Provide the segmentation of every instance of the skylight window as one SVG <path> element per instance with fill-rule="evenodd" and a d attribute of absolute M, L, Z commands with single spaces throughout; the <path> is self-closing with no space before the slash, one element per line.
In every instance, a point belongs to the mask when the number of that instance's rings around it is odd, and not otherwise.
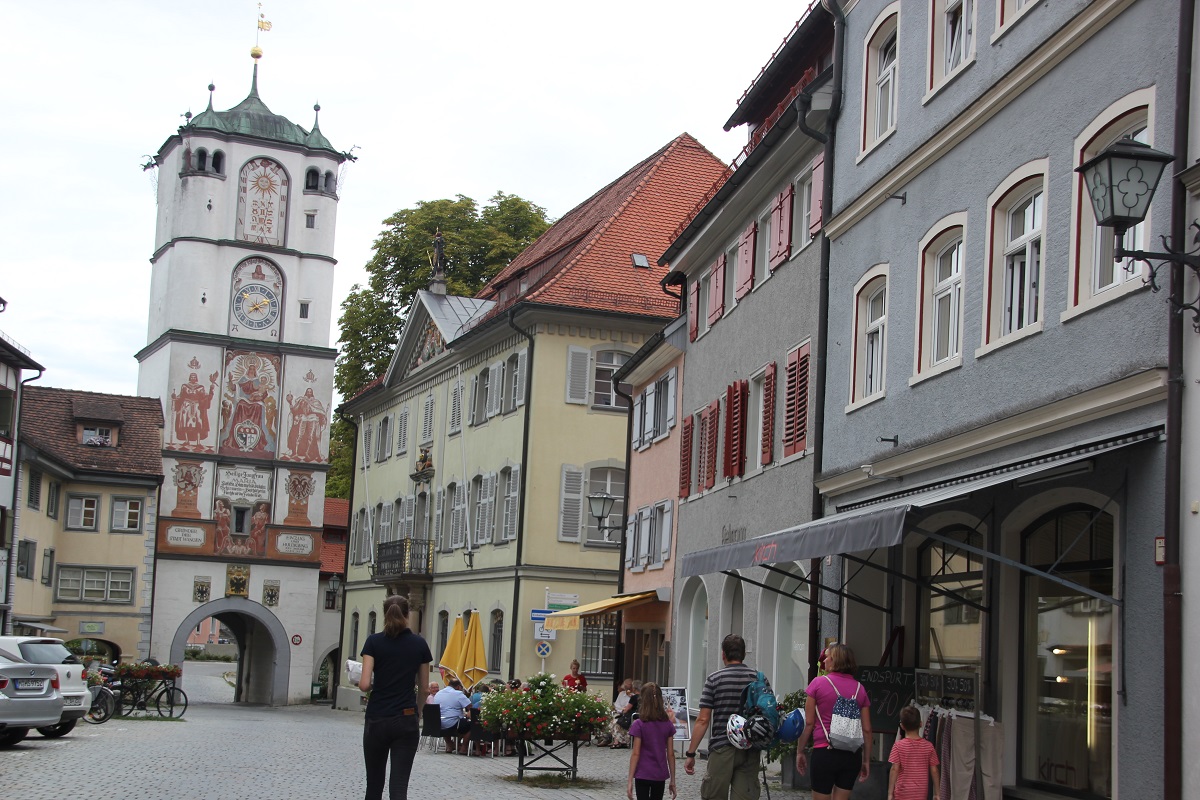
<path fill-rule="evenodd" d="M 631 258 L 633 267 L 649 268 L 650 264 L 646 255 L 639 253 L 632 253 Z"/>

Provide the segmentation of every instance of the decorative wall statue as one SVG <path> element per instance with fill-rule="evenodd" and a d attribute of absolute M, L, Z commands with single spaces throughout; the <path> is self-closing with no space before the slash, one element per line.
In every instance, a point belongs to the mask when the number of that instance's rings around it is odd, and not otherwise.
<path fill-rule="evenodd" d="M 291 421 L 287 439 L 287 447 L 293 459 L 304 462 L 317 463 L 323 462 L 324 458 L 321 449 L 321 444 L 324 431 L 328 424 L 328 415 L 325 407 L 315 396 L 312 388 L 307 388 L 303 395 L 297 398 L 290 394 L 285 397 L 291 412 Z"/>

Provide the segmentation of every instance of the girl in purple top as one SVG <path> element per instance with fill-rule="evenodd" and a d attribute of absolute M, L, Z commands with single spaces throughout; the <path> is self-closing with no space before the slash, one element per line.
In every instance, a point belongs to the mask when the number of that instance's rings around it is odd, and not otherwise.
<path fill-rule="evenodd" d="M 797 742 L 795 765 L 798 774 L 806 774 L 809 766 L 805 750 L 811 735 L 813 744 L 811 785 L 813 800 L 849 800 L 855 780 L 864 781 L 868 778 L 872 739 L 869 707 L 870 701 L 866 691 L 854 677 L 858 667 L 853 652 L 847 645 L 834 644 L 827 648 L 822 662 L 827 674 L 812 681 L 806 690 L 805 727 Z M 856 751 L 840 750 L 831 747 L 825 734 L 831 722 L 833 707 L 840 693 L 842 697 L 853 698 L 860 708 L 864 745 Z"/>
<path fill-rule="evenodd" d="M 674 751 L 672 743 L 675 732 L 675 725 L 667 715 L 660 687 L 654 683 L 645 683 L 641 689 L 637 718 L 633 722 L 629 732 L 633 745 L 630 761 L 627 791 L 628 800 L 634 800 L 635 789 L 638 800 L 662 800 L 664 793 L 664 785 L 669 783 L 670 795 L 672 799 L 676 797 Z"/>

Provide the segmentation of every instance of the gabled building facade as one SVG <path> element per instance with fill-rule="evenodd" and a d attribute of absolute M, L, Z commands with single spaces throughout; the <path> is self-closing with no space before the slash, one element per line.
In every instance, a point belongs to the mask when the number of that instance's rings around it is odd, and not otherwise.
<path fill-rule="evenodd" d="M 13 634 L 56 636 L 65 640 L 82 640 L 81 650 L 103 660 L 137 661 L 149 655 L 154 538 L 159 492 L 163 480 L 160 447 L 163 417 L 156 399 L 24 386 L 21 407 L 19 514 L 15 543 L 16 565 L 13 598 Z"/>
<path fill-rule="evenodd" d="M 675 304 L 658 286 L 666 270 L 651 264 L 682 217 L 719 175 L 723 165 L 685 133 L 568 213 L 488 283 L 475 298 L 447 297 L 437 282 L 414 300 L 393 360 L 383 380 L 343 407 L 360 426 L 351 512 L 351 552 L 345 604 L 343 651 L 357 653 L 365 636 L 380 627 L 385 593 L 404 591 L 415 601 L 422 631 L 439 658 L 457 619 L 479 615 L 490 676 L 527 677 L 543 667 L 535 652 L 533 609 L 574 607 L 609 598 L 617 586 L 624 509 L 618 504 L 601 524 L 588 516 L 586 496 L 598 492 L 625 497 L 627 402 L 610 378 L 648 338 L 674 316 Z M 546 670 L 563 675 L 572 657 L 600 685 L 614 673 L 617 635 L 614 616 L 585 616 L 578 631 L 556 631 Z M 343 685 L 337 704 L 355 706 L 353 691 Z"/>

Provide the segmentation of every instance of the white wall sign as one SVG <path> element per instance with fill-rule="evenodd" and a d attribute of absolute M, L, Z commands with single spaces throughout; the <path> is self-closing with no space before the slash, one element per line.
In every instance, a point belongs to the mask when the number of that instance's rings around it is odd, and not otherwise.
<path fill-rule="evenodd" d="M 534 639 L 538 641 L 555 641 L 556 639 L 557 630 L 547 630 L 542 622 L 533 622 L 534 634 Z"/>
<path fill-rule="evenodd" d="M 313 551 L 313 537 L 305 534 L 289 533 L 280 533 L 277 538 L 277 552 L 295 555 L 310 555 Z"/>
<path fill-rule="evenodd" d="M 258 501 L 270 501 L 270 472 L 250 469 L 225 467 L 218 469 L 216 496 L 227 498 L 234 503 L 252 503 Z"/>
<path fill-rule="evenodd" d="M 199 548 L 204 546 L 205 540 L 205 533 L 203 529 L 197 526 L 175 525 L 169 525 L 166 531 L 166 540 L 168 544 L 177 546 Z"/>
<path fill-rule="evenodd" d="M 563 610 L 579 606 L 579 594 L 548 592 L 546 594 L 546 607 L 553 610 Z"/>

